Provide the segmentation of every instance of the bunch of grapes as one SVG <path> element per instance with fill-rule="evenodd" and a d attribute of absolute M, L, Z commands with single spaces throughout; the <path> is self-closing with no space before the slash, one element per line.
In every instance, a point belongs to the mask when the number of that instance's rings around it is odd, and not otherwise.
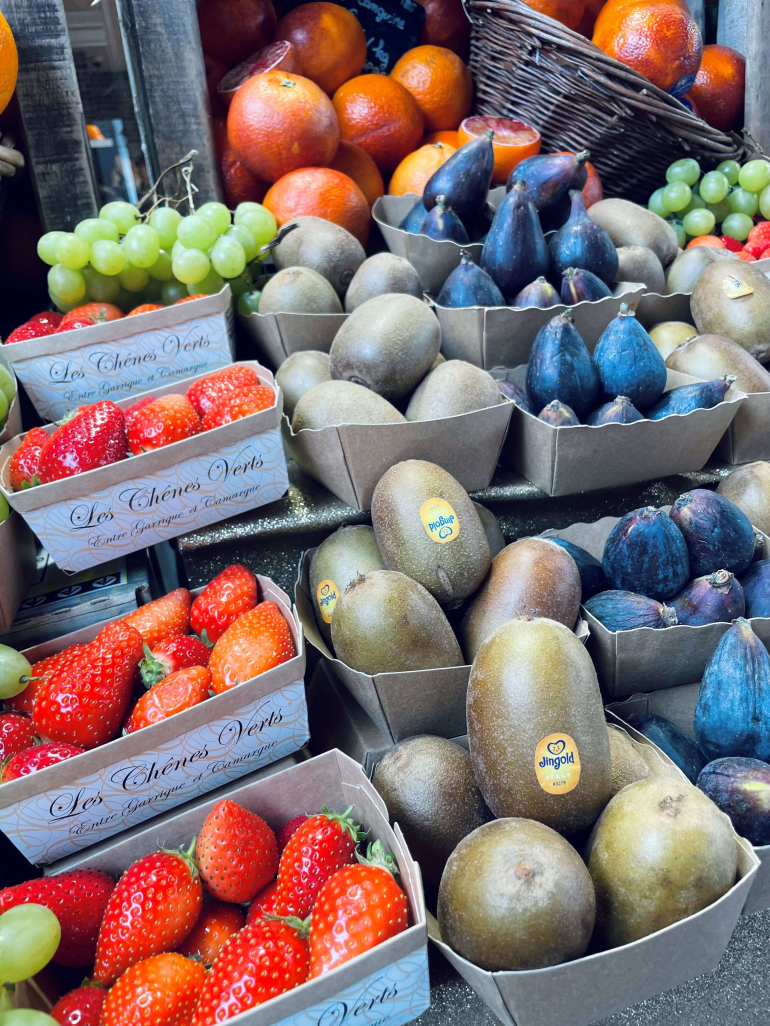
<path fill-rule="evenodd" d="M 253 287 L 252 265 L 258 268 L 260 251 L 277 233 L 276 221 L 271 212 L 256 202 L 245 202 L 238 205 L 234 217 L 223 203 L 209 202 L 185 217 L 171 205 L 158 205 L 144 218 L 136 206 L 124 201 L 113 201 L 100 208 L 99 217 L 81 220 L 73 232 L 51 231 L 39 238 L 37 253 L 49 267 L 48 286 L 53 304 L 64 313 L 88 300 L 115 304 L 125 312 L 145 303 L 171 304 L 188 295 L 217 293 L 228 281 L 234 294 L 246 299 Z"/>

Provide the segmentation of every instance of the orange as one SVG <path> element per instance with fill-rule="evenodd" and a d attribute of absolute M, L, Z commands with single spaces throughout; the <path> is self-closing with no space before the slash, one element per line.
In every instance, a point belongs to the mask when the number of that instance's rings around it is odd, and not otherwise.
<path fill-rule="evenodd" d="M 352 143 L 340 141 L 338 149 L 330 167 L 346 175 L 356 183 L 363 193 L 370 207 L 384 194 L 384 183 L 379 170 L 371 157 L 360 147 Z"/>
<path fill-rule="evenodd" d="M 541 139 L 539 132 L 527 123 L 513 119 L 481 116 L 474 116 L 463 121 L 458 131 L 460 145 L 482 136 L 486 130 L 492 130 L 494 134 L 492 141 L 494 156 L 493 184 L 502 184 L 506 183 L 511 171 L 522 159 L 540 153 Z"/>
<path fill-rule="evenodd" d="M 333 103 L 339 122 L 340 137 L 346 141 L 356 143 L 371 156 L 381 171 L 392 171 L 405 156 L 416 148 L 423 134 L 424 122 L 423 114 L 411 93 L 392 77 L 376 74 L 357 76 L 341 86 L 334 94 Z"/>
<path fill-rule="evenodd" d="M 700 246 L 704 246 L 720 248 L 726 248 L 725 244 L 721 239 L 713 235 L 704 235 L 693 238 L 686 246 L 687 249 Z"/>
<path fill-rule="evenodd" d="M 225 106 L 229 106 L 237 89 L 255 75 L 272 70 L 280 70 L 295 74 L 302 74 L 303 70 L 293 44 L 287 41 L 280 41 L 268 45 L 229 71 L 217 83 L 217 97 Z"/>
<path fill-rule="evenodd" d="M 5 109 L 15 89 L 18 72 L 18 56 L 15 41 L 9 25 L 2 13 L 0 11 L 0 113 Z"/>
<path fill-rule="evenodd" d="M 366 58 L 366 37 L 358 18 L 344 7 L 329 2 L 311 2 L 295 8 L 279 21 L 273 36 L 274 40 L 286 40 L 292 43 L 296 49 L 304 74 L 330 95 L 347 80 L 360 74 Z"/>
<path fill-rule="evenodd" d="M 409 193 L 421 196 L 429 179 L 436 170 L 455 152 L 454 148 L 442 143 L 435 143 L 422 146 L 402 160 L 394 172 L 388 187 L 388 194 L 393 195 L 403 195 Z"/>
<path fill-rule="evenodd" d="M 686 6 L 676 0 L 608 0 L 598 15 L 594 29 L 593 42 L 610 56 L 625 64 L 647 78 L 656 86 L 675 95 L 682 95 L 691 86 L 700 65 L 703 47 L 700 31 Z"/>
<path fill-rule="evenodd" d="M 418 45 L 430 44 L 445 47 L 457 53 L 463 60 L 467 61 L 470 53 L 470 38 L 471 24 L 466 14 L 461 0 L 417 0 L 425 10 L 425 18 L 420 36 L 418 40 Z"/>
<path fill-rule="evenodd" d="M 577 27 L 576 31 L 591 39 L 593 32 L 596 19 L 606 0 L 586 0 L 583 15 Z"/>
<path fill-rule="evenodd" d="M 232 147 L 228 144 L 219 158 L 220 175 L 226 204 L 231 208 L 235 208 L 239 203 L 247 201 L 256 202 L 261 202 L 267 190 L 268 186 L 266 182 L 251 173 L 236 157 Z"/>
<path fill-rule="evenodd" d="M 328 168 L 305 168 L 288 174 L 275 183 L 269 190 L 263 201 L 265 206 L 273 213 L 279 226 L 301 216 L 317 216 L 342 226 L 357 238 L 364 246 L 368 239 L 370 224 L 370 208 L 363 193 L 351 178 L 341 172 Z"/>
<path fill-rule="evenodd" d="M 204 66 L 211 116 L 219 116 L 224 113 L 222 100 L 217 91 L 217 86 L 227 73 L 227 66 L 220 59 L 204 53 Z"/>
<path fill-rule="evenodd" d="M 431 133 L 425 135 L 421 142 L 422 146 L 434 143 L 443 143 L 457 149 L 461 145 L 459 141 L 459 135 L 458 131 L 440 131 Z"/>
<path fill-rule="evenodd" d="M 229 69 L 267 45 L 276 24 L 276 16 L 271 0 L 200 0 L 197 9 L 202 48 L 205 54 L 221 59 Z"/>
<path fill-rule="evenodd" d="M 402 84 L 414 97 L 423 113 L 426 132 L 455 129 L 470 110 L 473 93 L 473 85 L 470 71 L 462 60 L 449 49 L 431 45 L 415 47 L 403 54 L 396 63 L 390 73 L 391 77 Z"/>
<path fill-rule="evenodd" d="M 599 175 L 594 165 L 590 162 L 586 160 L 587 179 L 582 191 L 583 198 L 587 209 L 595 203 L 603 199 L 603 186 Z M 571 151 L 555 151 L 560 154 L 573 152 Z"/>
<path fill-rule="evenodd" d="M 548 16 L 574 30 L 577 28 L 584 14 L 585 0 L 524 0 L 527 5 L 540 13 Z"/>
<path fill-rule="evenodd" d="M 725 132 L 740 128 L 743 114 L 745 83 L 745 58 L 734 49 L 721 45 L 704 45 L 702 60 L 694 82 L 689 91 L 688 98 L 695 103 L 700 117 L 713 127 Z"/>
<path fill-rule="evenodd" d="M 236 93 L 228 110 L 227 135 L 236 156 L 249 171 L 268 182 L 272 182 L 292 171 L 303 167 L 328 165 L 335 155 L 339 140 L 339 127 L 333 106 L 327 95 L 314 83 L 305 77 L 274 70 L 251 77 Z"/>

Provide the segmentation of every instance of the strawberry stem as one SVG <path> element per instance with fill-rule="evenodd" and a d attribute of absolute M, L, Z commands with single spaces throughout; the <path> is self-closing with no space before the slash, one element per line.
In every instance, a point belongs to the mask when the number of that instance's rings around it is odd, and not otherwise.
<path fill-rule="evenodd" d="M 356 844 L 366 838 L 368 831 L 364 831 L 361 826 L 355 823 L 351 818 L 354 807 L 352 804 L 344 813 L 331 813 L 325 805 L 322 809 L 322 814 L 328 818 L 330 822 L 339 824 L 343 832 L 348 832 Z"/>
<path fill-rule="evenodd" d="M 146 688 L 150 688 L 165 678 L 168 674 L 168 667 L 166 663 L 154 657 L 148 645 L 145 642 L 144 647 L 145 657 L 140 664 L 140 671 L 142 682 Z"/>
<path fill-rule="evenodd" d="M 367 850 L 366 856 L 362 856 L 359 852 L 355 852 L 359 864 L 380 868 L 395 876 L 400 872 L 394 856 L 390 851 L 386 851 L 381 841 L 377 839 L 374 843 L 370 843 Z"/>
<path fill-rule="evenodd" d="M 310 916 L 303 920 L 295 916 L 277 916 L 262 911 L 262 916 L 266 921 L 275 922 L 279 922 L 296 931 L 299 938 L 305 940 L 309 935 L 312 916 Z"/>
<path fill-rule="evenodd" d="M 206 629 L 204 628 L 200 635 L 200 639 L 207 647 L 212 648 L 214 647 L 214 643 L 209 639 Z"/>
<path fill-rule="evenodd" d="M 197 839 L 194 835 L 188 849 L 186 849 L 182 846 L 178 849 L 171 849 L 161 848 L 160 850 L 165 854 L 176 856 L 185 862 L 190 870 L 193 880 L 197 877 L 199 871 L 194 856 Z"/>

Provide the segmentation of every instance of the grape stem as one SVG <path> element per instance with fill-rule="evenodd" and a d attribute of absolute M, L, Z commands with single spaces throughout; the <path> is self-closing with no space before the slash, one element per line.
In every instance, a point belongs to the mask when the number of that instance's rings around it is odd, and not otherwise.
<path fill-rule="evenodd" d="M 190 208 L 190 213 L 194 212 L 194 203 L 192 197 L 194 193 L 199 191 L 195 185 L 189 180 L 192 173 L 194 158 L 198 156 L 198 151 L 193 149 L 181 159 L 163 170 L 152 186 L 136 204 L 137 209 L 141 209 L 148 199 L 153 196 L 154 201 L 152 207 L 146 213 L 147 218 L 162 201 L 178 205 L 186 200 Z M 158 197 L 158 188 L 165 177 L 171 172 L 180 168 L 180 172 L 185 184 L 187 195 L 180 198 Z M 177 184 L 177 193 L 181 185 Z"/>

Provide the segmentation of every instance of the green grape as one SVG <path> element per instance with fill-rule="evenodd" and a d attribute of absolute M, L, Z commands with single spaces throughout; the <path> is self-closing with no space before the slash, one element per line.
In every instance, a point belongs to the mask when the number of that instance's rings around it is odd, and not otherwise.
<path fill-rule="evenodd" d="M 0 431 L 4 427 L 9 409 L 9 402 L 4 392 L 0 392 Z"/>
<path fill-rule="evenodd" d="M 214 270 L 224 278 L 235 278 L 244 271 L 246 264 L 246 255 L 242 246 L 236 239 L 222 237 L 214 244 L 211 260 Z"/>
<path fill-rule="evenodd" d="M 127 313 L 137 305 L 137 293 L 129 291 L 122 287 L 121 286 L 120 291 L 115 303 L 124 313 Z"/>
<path fill-rule="evenodd" d="M 44 906 L 36 904 L 22 904 L 12 908 L 0 915 L 0 979 L 5 983 L 18 983 L 33 976 L 44 968 L 55 954 L 61 938 L 61 929 L 55 914 Z"/>
<path fill-rule="evenodd" d="M 235 209 L 234 224 L 244 226 L 251 231 L 257 245 L 260 249 L 275 237 L 277 233 L 277 224 L 273 214 L 262 205 L 254 203 L 242 203 Z"/>
<path fill-rule="evenodd" d="M 196 248 L 189 248 L 179 253 L 172 261 L 172 267 L 174 275 L 178 280 L 187 284 L 195 284 L 202 281 L 210 271 L 210 262 L 205 253 Z"/>
<path fill-rule="evenodd" d="M 72 270 L 81 270 L 90 260 L 90 248 L 87 242 L 72 233 L 63 233 L 61 237 L 57 240 L 54 248 L 59 263 Z"/>
<path fill-rule="evenodd" d="M 187 285 L 187 290 L 189 295 L 195 295 L 200 293 L 209 295 L 218 293 L 223 288 L 225 283 L 223 278 L 212 267 L 206 276 L 201 280 L 195 283 L 191 283 Z"/>
<path fill-rule="evenodd" d="M 188 294 L 186 285 L 175 279 L 171 279 L 163 284 L 161 292 L 161 301 L 167 306 L 172 305 L 180 299 L 187 298 Z"/>
<path fill-rule="evenodd" d="M 205 250 L 212 246 L 216 240 L 217 234 L 214 228 L 208 220 L 196 214 L 183 217 L 177 229 L 177 238 L 185 247 L 201 251 L 205 254 Z"/>
<path fill-rule="evenodd" d="M 48 295 L 55 308 L 62 314 L 67 313 L 76 308 L 79 304 L 79 302 L 72 302 L 68 303 L 55 296 L 49 289 Z"/>
<path fill-rule="evenodd" d="M 14 1009 L 0 1015 L 0 1026 L 57 1026 L 57 1021 L 47 1014 L 43 1012 L 32 1009 Z"/>
<path fill-rule="evenodd" d="M 176 239 L 178 226 L 182 219 L 182 215 L 175 209 L 170 207 L 157 207 L 149 217 L 149 224 L 158 234 L 162 248 L 170 250 Z"/>
<path fill-rule="evenodd" d="M 691 199 L 688 205 L 680 213 L 680 217 L 683 218 L 688 213 L 693 210 L 706 208 L 706 203 L 702 198 L 693 191 Z"/>
<path fill-rule="evenodd" d="M 759 210 L 763 217 L 770 218 L 770 185 L 765 188 L 759 196 Z"/>
<path fill-rule="evenodd" d="M 95 302 L 114 303 L 120 291 L 120 286 L 116 277 L 102 274 L 89 265 L 82 269 L 82 274 L 84 278 L 88 297 Z"/>
<path fill-rule="evenodd" d="M 92 266 L 100 273 L 112 276 L 120 274 L 126 266 L 127 260 L 125 252 L 118 243 L 110 240 L 98 240 L 92 244 L 90 254 Z"/>
<path fill-rule="evenodd" d="M 648 209 L 659 216 L 665 218 L 670 212 L 663 202 L 663 198 L 664 186 L 655 190 L 650 196 L 648 203 Z"/>
<path fill-rule="evenodd" d="M 218 236 L 223 234 L 227 231 L 231 224 L 231 215 L 229 210 L 224 204 L 216 202 L 209 202 L 200 207 L 197 214 L 207 220 L 215 230 Z"/>
<path fill-rule="evenodd" d="M 149 225 L 136 225 L 129 230 L 123 242 L 124 250 L 129 261 L 136 267 L 147 269 L 155 263 L 161 248 L 158 234 Z"/>
<path fill-rule="evenodd" d="M 678 212 L 683 210 L 690 202 L 692 195 L 689 185 L 682 181 L 675 181 L 664 187 L 662 200 L 666 207 L 673 212 Z"/>
<path fill-rule="evenodd" d="M 752 193 L 760 193 L 766 186 L 770 185 L 770 163 L 762 159 L 756 159 L 748 162 L 741 167 L 738 178 L 738 182 L 741 187 Z"/>
<path fill-rule="evenodd" d="M 716 223 L 720 224 L 731 212 L 729 204 L 726 198 L 717 204 L 707 203 L 707 209 L 711 211 L 714 214 Z"/>
<path fill-rule="evenodd" d="M 255 259 L 259 251 L 256 241 L 251 231 L 243 225 L 232 225 L 225 234 L 225 237 L 234 239 L 239 242 L 243 249 L 246 257 L 246 261 L 250 262 Z"/>
<path fill-rule="evenodd" d="M 125 268 L 120 274 L 119 279 L 120 285 L 129 292 L 137 293 L 145 289 L 149 280 L 149 276 L 146 269 L 137 267 L 128 262 Z"/>
<path fill-rule="evenodd" d="M 61 236 L 62 238 L 66 233 L 59 231 L 50 231 L 39 238 L 37 245 L 37 253 L 39 257 L 43 262 L 52 266 L 58 262 L 55 251 L 56 244 Z"/>
<path fill-rule="evenodd" d="M 173 275 L 172 266 L 172 257 L 165 249 L 161 249 L 155 262 L 152 266 L 147 269 L 150 278 L 162 281 L 166 281 L 171 279 Z"/>
<path fill-rule="evenodd" d="M 0 986 L 0 1013 L 13 1010 L 13 1007 L 11 999 L 11 991 L 6 986 Z"/>
<path fill-rule="evenodd" d="M 758 209 L 758 196 L 742 187 L 738 187 L 731 190 L 727 200 L 731 212 L 744 214 L 750 217 L 754 215 Z"/>
<path fill-rule="evenodd" d="M 0 698 L 5 699 L 13 697 L 24 691 L 27 686 L 31 669 L 29 661 L 20 653 L 6 645 L 0 645 Z M 4 978 L 2 982 L 14 982 Z"/>
<path fill-rule="evenodd" d="M 76 305 L 84 298 L 86 289 L 85 281 L 80 271 L 67 268 L 59 263 L 49 270 L 47 278 L 49 288 L 53 295 L 65 303 L 71 303 Z"/>
<path fill-rule="evenodd" d="M 4 523 L 8 518 L 10 514 L 10 508 L 7 501 L 4 496 L 0 492 L 0 524 Z"/>
<path fill-rule="evenodd" d="M 687 236 L 682 223 L 679 219 L 671 217 L 666 219 L 673 229 L 677 237 L 679 247 L 683 248 L 685 245 L 687 240 Z"/>
<path fill-rule="evenodd" d="M 703 199 L 710 203 L 717 203 L 723 200 L 727 195 L 730 187 L 730 183 L 725 175 L 718 171 L 712 171 L 704 175 L 700 183 L 700 194 Z"/>
<path fill-rule="evenodd" d="M 142 220 L 136 207 L 125 201 L 113 201 L 104 205 L 99 212 L 99 217 L 113 222 L 121 234 L 126 234 L 130 228 L 137 224 Z"/>
<path fill-rule="evenodd" d="M 706 209 L 695 209 L 685 214 L 682 224 L 684 229 L 687 234 L 693 237 L 712 233 L 716 222 L 714 215 Z"/>
<path fill-rule="evenodd" d="M 232 295 L 236 298 L 252 289 L 252 284 L 250 280 L 247 280 L 245 276 L 241 275 L 228 281 Z"/>
<path fill-rule="evenodd" d="M 113 222 L 103 218 L 88 218 L 78 223 L 75 228 L 74 233 L 85 241 L 89 246 L 99 240 L 108 240 L 116 242 L 119 240 L 119 233 L 117 228 Z"/>
<path fill-rule="evenodd" d="M 189 248 L 177 239 L 173 244 L 171 251 L 172 260 L 181 252 Z"/>
<path fill-rule="evenodd" d="M 732 186 L 737 185 L 740 171 L 740 166 L 736 160 L 725 160 L 718 165 L 716 170 L 727 177 L 729 184 Z"/>
<path fill-rule="evenodd" d="M 721 234 L 734 238 L 739 241 L 745 241 L 748 237 L 749 233 L 754 225 L 752 218 L 743 213 L 731 213 L 723 222 L 721 228 Z"/>
<path fill-rule="evenodd" d="M 256 291 L 247 292 L 239 297 L 237 303 L 237 312 L 243 316 L 248 316 L 252 313 L 258 313 L 261 294 L 261 291 Z"/>
<path fill-rule="evenodd" d="M 669 183 L 682 182 L 690 186 L 694 185 L 698 181 L 701 171 L 697 160 L 690 158 L 683 158 L 672 163 L 668 168 L 666 172 L 666 181 Z"/>
<path fill-rule="evenodd" d="M 156 303 L 160 303 L 162 294 L 163 282 L 159 280 L 151 278 L 148 283 L 143 293 L 144 298 L 142 302 Z"/>
<path fill-rule="evenodd" d="M 14 375 L 4 364 L 0 364 L 0 389 L 7 399 L 8 403 L 12 402 L 16 394 L 16 380 Z"/>

